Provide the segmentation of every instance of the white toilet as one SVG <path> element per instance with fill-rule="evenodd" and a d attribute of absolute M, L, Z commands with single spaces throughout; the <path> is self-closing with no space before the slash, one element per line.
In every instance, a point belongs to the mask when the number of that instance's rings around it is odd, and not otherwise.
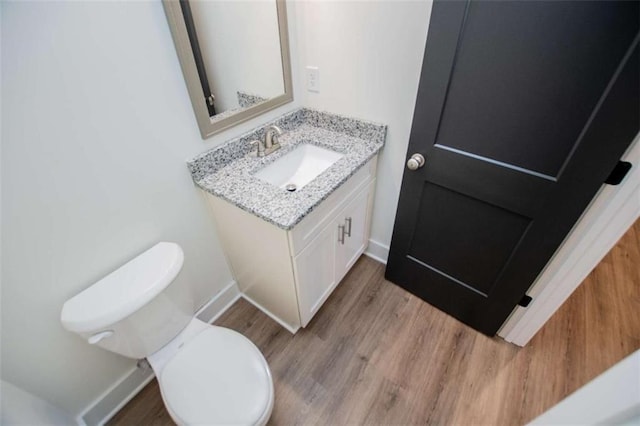
<path fill-rule="evenodd" d="M 194 306 L 187 287 L 180 274 L 184 258 L 182 249 L 175 243 L 161 242 L 140 255 L 66 302 L 61 312 L 61 322 L 66 329 L 78 333 L 90 343 L 130 358 L 147 358 L 157 377 L 165 405 L 173 420 L 180 425 L 265 425 L 273 410 L 274 394 L 272 378 L 267 362 L 259 350 L 249 339 L 232 330 L 207 324 L 193 317 Z"/>

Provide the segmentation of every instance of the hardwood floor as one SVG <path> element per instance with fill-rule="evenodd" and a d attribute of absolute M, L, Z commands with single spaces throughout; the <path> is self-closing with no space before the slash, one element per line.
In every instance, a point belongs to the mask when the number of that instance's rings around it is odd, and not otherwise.
<path fill-rule="evenodd" d="M 469 328 L 384 279 L 384 266 L 363 256 L 309 325 L 293 336 L 244 300 L 240 300 L 215 323 L 246 334 L 262 351 L 270 364 L 274 378 L 276 401 L 270 425 L 306 424 L 383 424 L 514 425 L 525 424 L 614 364 L 640 347 L 640 224 L 638 220 L 563 306 L 525 348 L 518 348 L 498 338 L 489 338 Z M 155 379 L 111 420 L 111 425 L 173 424 L 163 406 Z"/>

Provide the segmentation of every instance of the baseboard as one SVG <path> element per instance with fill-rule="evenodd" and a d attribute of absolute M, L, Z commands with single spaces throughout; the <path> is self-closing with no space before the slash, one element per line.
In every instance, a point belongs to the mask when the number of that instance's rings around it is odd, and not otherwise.
<path fill-rule="evenodd" d="M 77 418 L 79 425 L 85 424 L 88 426 L 103 425 L 110 419 L 155 377 L 153 371 L 150 367 L 136 367 L 126 373 L 114 384 L 84 410 Z M 195 313 L 197 318 L 208 323 L 212 323 L 232 305 L 241 296 L 236 282 L 232 281 Z"/>
<path fill-rule="evenodd" d="M 196 317 L 201 320 L 208 323 L 213 323 L 216 319 L 230 308 L 241 296 L 239 289 L 236 282 L 232 281 L 215 296 L 211 299 L 196 312 Z"/>
<path fill-rule="evenodd" d="M 88 426 L 99 425 L 103 425 L 110 419 L 140 391 L 155 377 L 152 368 L 140 368 L 136 366 L 124 375 L 110 388 L 106 391 L 89 406 L 78 418 Z"/>
<path fill-rule="evenodd" d="M 281 320 L 276 316 L 271 313 L 270 311 L 260 304 L 252 299 L 248 296 L 245 293 L 240 296 L 253 305 L 262 312 L 268 316 L 279 324 L 288 331 L 293 334 L 294 334 L 298 331 L 299 327 L 296 328 L 292 327 Z"/>
<path fill-rule="evenodd" d="M 390 247 L 379 242 L 371 239 L 370 238 L 368 246 L 364 253 L 367 256 L 377 261 L 386 265 L 389 254 Z"/>

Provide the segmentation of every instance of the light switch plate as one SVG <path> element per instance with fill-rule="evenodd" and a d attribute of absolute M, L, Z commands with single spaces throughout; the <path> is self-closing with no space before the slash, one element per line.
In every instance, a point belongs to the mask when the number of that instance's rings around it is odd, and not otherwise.
<path fill-rule="evenodd" d="M 307 91 L 319 93 L 319 68 L 316 66 L 306 66 L 307 84 Z"/>

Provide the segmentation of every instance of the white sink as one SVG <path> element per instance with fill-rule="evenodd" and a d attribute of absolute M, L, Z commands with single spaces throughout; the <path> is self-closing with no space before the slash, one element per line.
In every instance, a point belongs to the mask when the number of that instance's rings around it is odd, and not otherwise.
<path fill-rule="evenodd" d="M 310 144 L 301 144 L 293 150 L 272 163 L 254 173 L 254 176 L 261 180 L 284 189 L 291 191 L 299 190 L 344 156 L 342 154 Z"/>

